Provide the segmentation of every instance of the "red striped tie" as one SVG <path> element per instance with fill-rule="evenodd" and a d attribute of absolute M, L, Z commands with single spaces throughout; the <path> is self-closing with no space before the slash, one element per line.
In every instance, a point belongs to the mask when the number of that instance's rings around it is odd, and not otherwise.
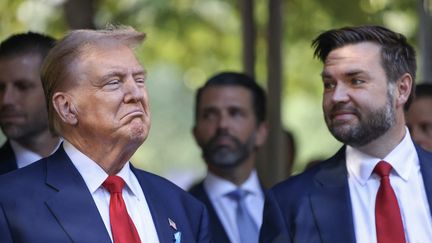
<path fill-rule="evenodd" d="M 133 222 L 128 214 L 125 203 L 122 196 L 122 190 L 125 184 L 124 180 L 120 176 L 115 176 L 110 175 L 105 181 L 103 185 L 110 193 L 111 197 L 110 198 L 109 212 L 111 229 L 114 243 L 139 243 L 141 242 L 137 231 Z"/>
<path fill-rule="evenodd" d="M 392 166 L 388 163 L 384 161 L 380 161 L 374 169 L 374 173 L 375 173 L 381 177 L 380 187 L 379 187 L 376 198 L 375 211 L 375 215 L 377 238 L 377 243 L 406 243 L 405 237 L 404 230 L 399 207 L 396 196 L 391 186 L 389 176 Z"/>

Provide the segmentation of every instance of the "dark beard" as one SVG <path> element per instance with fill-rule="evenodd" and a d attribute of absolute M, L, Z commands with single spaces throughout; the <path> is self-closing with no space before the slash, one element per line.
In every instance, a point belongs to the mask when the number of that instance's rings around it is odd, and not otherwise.
<path fill-rule="evenodd" d="M 396 122 L 395 114 L 395 110 L 393 107 L 393 101 L 392 96 L 388 93 L 388 99 L 385 105 L 378 109 L 367 114 L 360 114 L 354 107 L 348 108 L 354 111 L 358 118 L 359 123 L 348 128 L 343 128 L 339 127 L 332 123 L 330 118 L 327 114 L 325 118 L 329 130 L 336 139 L 341 142 L 349 145 L 355 147 L 360 147 L 365 145 L 369 143 L 378 138 L 387 132 Z M 336 105 L 331 112 L 332 113 L 343 107 Z"/>
<path fill-rule="evenodd" d="M 247 159 L 254 148 L 256 133 L 252 133 L 250 137 L 242 144 L 240 140 L 233 136 L 223 132 L 218 132 L 209 142 L 202 147 L 203 152 L 203 156 L 206 162 L 212 165 L 223 169 L 232 168 L 237 166 L 241 164 Z M 216 144 L 217 140 L 223 137 L 230 139 L 234 144 L 234 148 L 226 146 L 221 146 Z"/>

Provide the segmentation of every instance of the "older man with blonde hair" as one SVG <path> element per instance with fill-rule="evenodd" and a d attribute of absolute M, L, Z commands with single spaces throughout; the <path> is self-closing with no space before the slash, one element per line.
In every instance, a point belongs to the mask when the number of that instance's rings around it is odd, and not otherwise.
<path fill-rule="evenodd" d="M 129 160 L 134 153 L 147 137 L 150 126 L 150 115 L 146 85 L 146 72 L 133 53 L 133 47 L 141 43 L 146 35 L 127 27 L 115 28 L 104 30 L 76 30 L 71 32 L 56 45 L 48 55 L 42 67 L 42 79 L 47 102 L 51 128 L 65 139 L 57 152 L 33 165 L 0 178 L 0 242 L 106 242 L 123 243 L 146 242 L 209 242 L 207 211 L 202 204 L 176 186 L 164 179 L 133 167 Z"/>

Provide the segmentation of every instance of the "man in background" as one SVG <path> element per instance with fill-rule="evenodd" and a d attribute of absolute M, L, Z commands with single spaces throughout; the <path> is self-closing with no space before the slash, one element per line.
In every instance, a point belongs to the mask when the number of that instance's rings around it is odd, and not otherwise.
<path fill-rule="evenodd" d="M 427 150 L 432 151 L 432 84 L 428 83 L 423 83 L 416 86 L 415 93 L 415 97 L 411 104 L 406 112 L 407 125 L 410 131 L 412 137 L 415 142 Z"/>
<path fill-rule="evenodd" d="M 41 75 L 48 106 L 48 115 L 51 129 L 62 136 L 64 141 L 54 154 L 22 169 L 0 176 L 0 243 L 18 242 L 27 243 L 38 242 L 135 243 L 143 242 L 160 243 L 171 242 L 210 242 L 207 212 L 205 206 L 193 197 L 170 182 L 160 177 L 133 167 L 129 160 L 138 148 L 146 140 L 150 127 L 150 114 L 148 96 L 146 85 L 146 72 L 136 57 L 133 48 L 143 42 L 145 34 L 136 31 L 130 27 L 111 27 L 104 30 L 74 30 L 56 44 L 46 58 L 42 67 Z"/>
<path fill-rule="evenodd" d="M 0 175 L 16 169 L 21 168 L 51 154 L 59 146 L 59 138 L 51 133 L 49 129 L 48 122 L 47 108 L 40 78 L 40 70 L 42 62 L 45 57 L 56 41 L 48 36 L 31 32 L 11 36 L 5 40 L 0 45 L 0 127 L 7 140 L 4 145 L 0 148 Z"/>
<path fill-rule="evenodd" d="M 258 242 L 258 233 L 262 220 L 262 214 L 264 199 L 263 189 L 259 181 L 255 167 L 255 159 L 257 151 L 264 143 L 267 137 L 267 125 L 265 121 L 266 107 L 266 98 L 263 89 L 250 77 L 244 74 L 232 72 L 223 72 L 212 77 L 197 91 L 195 107 L 195 124 L 193 128 L 193 134 L 197 143 L 201 149 L 203 158 L 208 168 L 208 172 L 204 180 L 190 189 L 190 193 L 206 204 L 210 215 L 213 239 L 217 243 L 249 243 Z"/>

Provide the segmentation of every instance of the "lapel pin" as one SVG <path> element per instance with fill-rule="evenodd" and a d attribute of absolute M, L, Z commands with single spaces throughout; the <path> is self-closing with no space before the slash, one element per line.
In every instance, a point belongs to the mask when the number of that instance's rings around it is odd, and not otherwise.
<path fill-rule="evenodd" d="M 171 227 L 175 230 L 177 230 L 176 223 L 170 218 L 168 218 L 168 220 L 170 227 Z"/>

